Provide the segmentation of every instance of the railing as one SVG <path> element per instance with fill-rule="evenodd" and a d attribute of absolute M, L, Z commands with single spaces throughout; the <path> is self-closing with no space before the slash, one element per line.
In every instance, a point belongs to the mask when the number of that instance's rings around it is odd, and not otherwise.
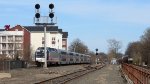
<path fill-rule="evenodd" d="M 124 74 L 128 76 L 128 77 L 133 83 L 134 84 L 150 84 L 150 70 L 137 66 L 130 64 L 122 64 L 122 70 Z"/>

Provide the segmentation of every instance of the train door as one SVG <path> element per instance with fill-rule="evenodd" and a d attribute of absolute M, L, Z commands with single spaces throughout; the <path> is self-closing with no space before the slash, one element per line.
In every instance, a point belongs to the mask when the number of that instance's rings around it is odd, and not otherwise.
<path fill-rule="evenodd" d="M 67 52 L 63 51 L 61 51 L 60 54 L 61 60 L 61 64 L 67 64 Z"/>
<path fill-rule="evenodd" d="M 74 54 L 70 52 L 69 55 L 70 61 L 69 59 L 69 64 L 73 64 L 74 62 L 74 55 L 73 57 Z"/>

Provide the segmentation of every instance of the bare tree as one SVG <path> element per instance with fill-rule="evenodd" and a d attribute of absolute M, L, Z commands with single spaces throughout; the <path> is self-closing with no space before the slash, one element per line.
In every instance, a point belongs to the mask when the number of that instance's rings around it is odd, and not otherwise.
<path fill-rule="evenodd" d="M 81 53 L 87 53 L 88 52 L 88 48 L 80 39 L 76 39 L 72 42 L 71 43 L 69 47 L 69 51 Z"/>
<path fill-rule="evenodd" d="M 142 49 L 141 47 L 142 50 L 142 54 L 141 52 L 142 56 L 142 60 L 146 65 L 150 66 L 150 28 L 149 28 L 143 33 L 145 34 L 141 36 Z"/>
<path fill-rule="evenodd" d="M 138 41 L 136 42 L 129 43 L 126 51 L 125 54 L 126 55 L 131 58 L 133 58 L 133 63 L 139 65 L 141 65 L 141 58 L 142 54 L 141 56 L 142 48 L 141 49 L 142 45 L 140 41 Z"/>
<path fill-rule="evenodd" d="M 121 42 L 114 39 L 110 39 L 109 41 L 108 39 L 108 43 L 109 45 L 108 46 L 110 51 L 115 51 L 113 52 L 118 53 L 119 49 L 121 49 Z"/>
<path fill-rule="evenodd" d="M 145 64 L 149 66 L 150 66 L 150 28 L 148 28 L 141 37 L 141 40 L 136 42 L 129 43 L 129 45 L 128 46 L 125 54 L 128 55 L 128 56 L 133 58 L 133 62 L 137 64 Z"/>
<path fill-rule="evenodd" d="M 113 58 L 117 58 L 119 51 L 121 48 L 121 42 L 114 39 L 110 39 L 109 41 L 108 39 L 108 47 L 109 49 L 108 53 L 109 59 L 110 60 Z"/>
<path fill-rule="evenodd" d="M 103 53 L 105 52 L 101 52 L 98 54 L 101 62 L 107 62 L 108 61 L 108 57 L 107 54 Z"/>

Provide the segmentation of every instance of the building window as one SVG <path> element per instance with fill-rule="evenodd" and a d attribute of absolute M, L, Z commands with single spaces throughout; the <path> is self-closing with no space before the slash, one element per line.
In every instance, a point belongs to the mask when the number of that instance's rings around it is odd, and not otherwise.
<path fill-rule="evenodd" d="M 52 41 L 55 41 L 55 37 L 52 37 Z"/>
<path fill-rule="evenodd" d="M 22 36 L 16 36 L 15 41 L 18 42 L 22 42 Z"/>
<path fill-rule="evenodd" d="M 2 51 L 2 54 L 6 54 L 6 51 Z"/>
<path fill-rule="evenodd" d="M 13 42 L 13 36 L 8 36 L 8 42 Z"/>
<path fill-rule="evenodd" d="M 6 36 L 2 36 L 2 42 L 6 42 Z"/>
<path fill-rule="evenodd" d="M 6 44 L 2 44 L 2 49 L 6 49 Z"/>
<path fill-rule="evenodd" d="M 9 55 L 13 55 L 13 51 L 8 51 Z"/>
<path fill-rule="evenodd" d="M 52 46 L 54 47 L 56 42 L 55 41 L 55 37 L 52 37 Z"/>
<path fill-rule="evenodd" d="M 66 45 L 66 41 L 64 41 L 63 40 L 62 45 Z"/>
<path fill-rule="evenodd" d="M 16 49 L 22 49 L 22 44 L 16 44 Z"/>
<path fill-rule="evenodd" d="M 42 44 L 44 44 L 45 43 L 44 38 L 43 36 L 42 38 Z"/>
<path fill-rule="evenodd" d="M 8 44 L 8 49 L 13 49 L 13 44 Z"/>

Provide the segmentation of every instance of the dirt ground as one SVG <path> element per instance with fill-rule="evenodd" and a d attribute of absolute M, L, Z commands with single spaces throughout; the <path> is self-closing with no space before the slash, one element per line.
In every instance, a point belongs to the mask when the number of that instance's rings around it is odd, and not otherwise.
<path fill-rule="evenodd" d="M 0 79 L 0 84 L 32 84 L 42 80 L 46 80 L 47 79 L 52 78 L 63 75 L 69 73 L 73 72 L 80 69 L 83 69 L 83 66 L 81 65 L 69 65 L 65 66 L 57 66 L 49 67 L 46 69 L 42 68 L 38 68 L 34 67 L 35 68 L 21 69 L 11 70 L 10 73 L 12 77 L 10 78 L 6 78 Z"/>

